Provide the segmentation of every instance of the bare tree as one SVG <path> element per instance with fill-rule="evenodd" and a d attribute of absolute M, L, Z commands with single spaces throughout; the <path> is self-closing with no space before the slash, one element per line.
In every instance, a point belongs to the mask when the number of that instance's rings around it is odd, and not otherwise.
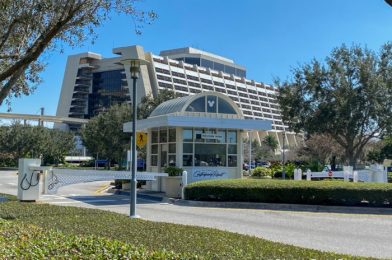
<path fill-rule="evenodd" d="M 46 51 L 60 50 L 64 43 L 71 46 L 79 45 L 88 38 L 95 39 L 94 30 L 114 13 L 122 13 L 130 15 L 135 22 L 135 31 L 140 34 L 140 24 L 152 22 L 157 16 L 153 11 L 147 12 L 138 11 L 134 8 L 136 0 L 26 0 L 22 1 L 6 0 L 0 0 L 0 106 L 8 98 L 14 96 L 29 95 L 40 81 L 39 73 L 43 70 L 45 65 L 40 57 Z"/>

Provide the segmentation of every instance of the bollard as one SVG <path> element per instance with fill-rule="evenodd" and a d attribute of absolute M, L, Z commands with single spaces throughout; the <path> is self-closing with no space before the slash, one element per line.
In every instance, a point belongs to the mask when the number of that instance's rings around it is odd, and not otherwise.
<path fill-rule="evenodd" d="M 353 167 L 351 166 L 345 166 L 343 167 L 344 175 L 344 180 L 345 182 L 349 182 L 350 175 L 352 175 Z"/>
<path fill-rule="evenodd" d="M 311 181 L 311 172 L 309 168 L 306 173 L 306 179 L 307 181 Z"/>
<path fill-rule="evenodd" d="M 33 202 L 39 199 L 39 195 L 40 187 L 39 183 L 40 181 L 40 171 L 30 170 L 30 167 L 35 166 L 41 166 L 41 159 L 19 159 L 18 174 L 18 190 L 17 197 L 19 201 Z"/>
<path fill-rule="evenodd" d="M 358 182 L 358 171 L 354 171 L 353 174 L 353 182 Z"/>
<path fill-rule="evenodd" d="M 376 171 L 375 172 L 376 175 L 374 181 L 376 182 L 383 183 L 387 183 L 387 168 L 380 164 L 376 164 L 375 167 Z"/>
<path fill-rule="evenodd" d="M 185 186 L 186 188 L 188 182 L 187 181 L 187 171 L 183 171 L 182 176 L 182 182 L 181 184 L 182 188 L 181 199 L 185 199 L 185 193 L 184 195 Z"/>
<path fill-rule="evenodd" d="M 300 169 L 294 169 L 294 180 L 302 180 L 302 170 Z"/>

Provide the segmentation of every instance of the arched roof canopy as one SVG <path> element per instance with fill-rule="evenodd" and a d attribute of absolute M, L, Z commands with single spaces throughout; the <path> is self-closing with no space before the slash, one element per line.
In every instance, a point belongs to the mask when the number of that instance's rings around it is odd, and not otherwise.
<path fill-rule="evenodd" d="M 195 113 L 199 114 L 203 113 L 211 115 L 212 114 L 222 114 L 231 115 L 239 118 L 243 118 L 243 114 L 236 104 L 228 97 L 220 93 L 216 92 L 204 92 L 195 95 L 182 97 L 167 101 L 161 104 L 151 113 L 150 117 L 170 114 L 175 113 L 184 114 Z"/>

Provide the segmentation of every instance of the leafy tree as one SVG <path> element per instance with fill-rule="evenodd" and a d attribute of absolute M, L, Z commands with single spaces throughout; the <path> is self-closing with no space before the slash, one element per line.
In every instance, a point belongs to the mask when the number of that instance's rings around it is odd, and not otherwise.
<path fill-rule="evenodd" d="M 72 46 L 78 45 L 88 38 L 95 39 L 94 30 L 98 27 L 114 13 L 123 13 L 131 16 L 135 22 L 135 32 L 140 33 L 141 24 L 150 22 L 156 18 L 156 14 L 152 12 L 147 13 L 135 10 L 136 0 L 48 0 L 26 1 L 0 0 L 0 106 L 7 97 L 25 95 L 29 94 L 40 81 L 39 73 L 43 70 L 45 64 L 40 58 L 45 51 L 52 51 L 61 48 L 63 43 Z"/>
<path fill-rule="evenodd" d="M 383 138 L 383 139 L 373 143 L 370 148 L 367 154 L 367 159 L 370 161 L 382 162 L 385 159 L 392 159 L 392 136 L 387 136 Z"/>
<path fill-rule="evenodd" d="M 100 158 L 108 158 L 109 163 L 113 160 L 120 162 L 125 156 L 126 151 L 129 150 L 131 134 L 123 132 L 123 124 L 131 120 L 131 107 L 127 104 L 113 105 L 109 110 L 102 112 L 97 116 L 91 119 L 81 131 L 81 135 L 83 143 L 89 151 L 90 153 L 94 154 L 98 153 Z"/>
<path fill-rule="evenodd" d="M 263 141 L 262 141 L 264 145 L 265 145 L 273 152 L 277 149 L 278 145 L 278 142 L 274 136 L 268 134 L 268 135 L 264 137 Z"/>
<path fill-rule="evenodd" d="M 338 159 L 344 158 L 344 152 L 341 146 L 327 134 L 314 134 L 305 140 L 305 145 L 297 152 L 301 156 L 306 156 L 307 160 L 320 162 L 323 165 L 327 163 L 332 163 Z"/>
<path fill-rule="evenodd" d="M 75 145 L 74 140 L 74 136 L 71 132 L 66 132 L 55 129 L 48 132 L 48 137 L 49 143 L 43 153 L 43 157 L 45 164 L 58 164 L 64 161 L 65 155 L 69 154 L 69 152 L 73 150 Z"/>
<path fill-rule="evenodd" d="M 260 144 L 257 140 L 253 140 L 251 146 L 251 151 L 252 161 L 260 161 L 271 160 L 275 159 L 274 153 L 274 149 L 273 151 L 270 146 L 263 142 Z M 244 139 L 243 141 L 244 161 L 250 162 L 249 161 L 249 139 Z"/>
<path fill-rule="evenodd" d="M 176 93 L 172 90 L 164 89 L 165 90 L 160 90 L 156 96 L 154 98 L 152 95 L 148 95 L 142 98 L 139 106 L 138 107 L 138 119 L 144 119 L 148 117 L 157 106 L 166 101 L 177 98 L 178 97 Z"/>
<path fill-rule="evenodd" d="M 18 158 L 37 158 L 42 156 L 43 164 L 57 164 L 63 161 L 64 158 L 74 146 L 72 133 L 64 132 L 58 130 L 50 129 L 38 126 L 23 125 L 17 122 L 9 126 L 4 126 L 0 127 L 0 160 L 7 163 L 10 166 L 17 165 Z"/>
<path fill-rule="evenodd" d="M 388 43 L 383 46 L 378 53 L 358 46 L 353 46 L 349 48 L 344 45 L 339 48 L 335 48 L 326 59 L 324 63 L 316 60 L 294 69 L 292 79 L 282 83 L 276 82 L 280 89 L 278 97 L 282 112 L 283 120 L 296 132 L 305 131 L 308 135 L 319 134 L 327 134 L 344 149 L 344 158 L 348 164 L 355 165 L 365 145 L 376 136 L 382 136 L 389 131 L 392 124 L 392 44 Z"/>

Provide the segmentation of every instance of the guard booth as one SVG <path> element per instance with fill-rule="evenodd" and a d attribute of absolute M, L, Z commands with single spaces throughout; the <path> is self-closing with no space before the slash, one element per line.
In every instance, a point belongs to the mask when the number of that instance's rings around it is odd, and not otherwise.
<path fill-rule="evenodd" d="M 255 130 L 266 131 L 271 129 L 271 121 L 245 119 L 241 111 L 229 97 L 217 92 L 204 92 L 196 95 L 180 97 L 160 104 L 151 114 L 148 119 L 137 121 L 137 131 L 144 131 L 148 135 L 147 148 L 147 171 L 163 172 L 165 167 L 172 166 L 183 168 L 187 173 L 188 183 L 202 180 L 228 178 L 241 178 L 242 172 L 243 152 L 242 135 L 243 131 Z M 159 191 L 164 191 L 162 185 L 162 177 L 155 182 L 147 182 L 147 189 Z M 124 132 L 132 132 L 132 122 L 124 123 Z"/>

